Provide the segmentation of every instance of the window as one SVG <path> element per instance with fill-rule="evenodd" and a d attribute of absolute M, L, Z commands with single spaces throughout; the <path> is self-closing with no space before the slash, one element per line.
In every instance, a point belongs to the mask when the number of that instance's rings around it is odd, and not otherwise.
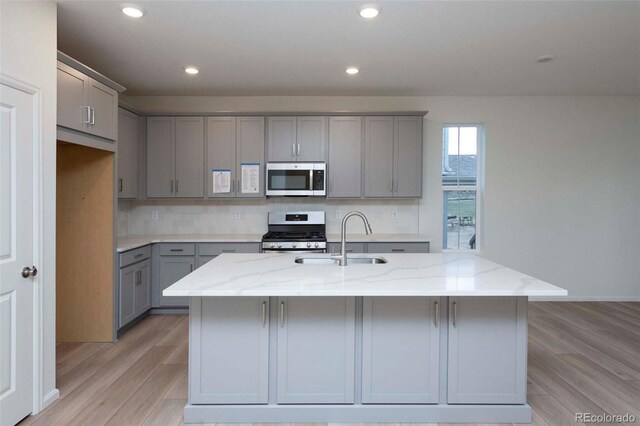
<path fill-rule="evenodd" d="M 442 173 L 443 203 L 443 250 L 475 250 L 479 239 L 478 235 L 481 200 L 480 181 L 481 177 L 482 133 L 481 125 L 457 125 L 453 124 L 443 126 Z"/>

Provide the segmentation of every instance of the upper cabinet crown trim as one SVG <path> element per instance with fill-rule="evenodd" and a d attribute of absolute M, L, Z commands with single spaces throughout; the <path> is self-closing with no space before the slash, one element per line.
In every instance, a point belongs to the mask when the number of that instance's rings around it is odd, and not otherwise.
<path fill-rule="evenodd" d="M 294 117 L 305 116 L 325 116 L 329 117 L 336 116 L 418 116 L 423 117 L 427 115 L 429 111 L 361 111 L 307 111 L 303 112 L 297 111 L 261 111 L 245 112 L 223 111 L 195 112 L 173 112 L 169 111 L 163 112 L 143 112 L 139 110 L 139 114 L 151 117 L 152 116 L 203 116 L 207 117 L 222 116 L 229 116 L 233 117 L 242 116 L 259 116 L 263 117 L 276 116 L 290 116 Z M 128 104 L 125 108 L 131 108 Z"/>
<path fill-rule="evenodd" d="M 126 88 L 103 75 L 89 67 L 74 59 L 59 50 L 57 53 L 57 60 L 77 70 L 99 82 L 116 91 L 120 93 L 125 91 Z"/>

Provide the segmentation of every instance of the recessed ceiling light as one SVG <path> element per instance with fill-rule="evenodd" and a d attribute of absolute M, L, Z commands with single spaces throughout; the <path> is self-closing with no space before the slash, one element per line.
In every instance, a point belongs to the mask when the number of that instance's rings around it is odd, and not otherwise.
<path fill-rule="evenodd" d="M 366 6 L 362 6 L 359 10 L 359 15 L 364 18 L 369 19 L 370 19 L 374 18 L 380 14 L 381 8 L 377 6 L 373 5 L 364 5 Z"/>
<path fill-rule="evenodd" d="M 187 66 L 189 67 L 185 67 L 184 71 L 188 74 L 193 75 L 198 74 L 199 72 L 198 68 L 191 66 Z"/>
<path fill-rule="evenodd" d="M 552 61 L 554 58 L 555 60 L 555 55 L 549 54 L 545 55 L 543 55 L 538 57 L 535 62 L 538 63 L 546 63 Z"/>
<path fill-rule="evenodd" d="M 358 74 L 359 70 L 358 67 L 352 66 L 348 67 L 345 70 L 347 74 L 352 75 Z"/>
<path fill-rule="evenodd" d="M 141 8 L 137 6 L 130 4 L 125 4 L 121 5 L 121 12 L 130 17 L 137 18 L 141 18 L 144 14 L 144 10 Z"/>

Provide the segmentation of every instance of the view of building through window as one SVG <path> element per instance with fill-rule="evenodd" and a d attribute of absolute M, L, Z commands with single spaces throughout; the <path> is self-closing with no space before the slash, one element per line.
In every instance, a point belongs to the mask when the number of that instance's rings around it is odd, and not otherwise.
<path fill-rule="evenodd" d="M 443 249 L 456 250 L 476 249 L 478 205 L 478 186 L 479 142 L 480 130 L 479 126 L 464 126 L 448 125 L 443 128 L 442 173 L 443 197 Z"/>

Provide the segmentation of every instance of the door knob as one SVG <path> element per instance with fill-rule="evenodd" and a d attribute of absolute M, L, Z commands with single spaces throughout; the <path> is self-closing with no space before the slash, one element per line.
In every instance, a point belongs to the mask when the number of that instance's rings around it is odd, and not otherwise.
<path fill-rule="evenodd" d="M 26 267 L 25 266 L 22 270 L 21 274 L 23 278 L 27 278 L 36 276 L 38 272 L 37 268 L 34 266 L 30 267 L 32 268 Z"/>

